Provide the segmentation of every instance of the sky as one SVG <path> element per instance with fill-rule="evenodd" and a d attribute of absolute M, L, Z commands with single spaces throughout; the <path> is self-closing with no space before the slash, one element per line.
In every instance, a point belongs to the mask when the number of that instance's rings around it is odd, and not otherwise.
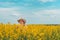
<path fill-rule="evenodd" d="M 0 0 L 0 24 L 1 22 L 4 23 L 9 23 L 7 22 L 14 23 L 18 23 L 17 20 L 21 18 L 25 19 L 27 24 L 60 24 L 60 0 Z"/>

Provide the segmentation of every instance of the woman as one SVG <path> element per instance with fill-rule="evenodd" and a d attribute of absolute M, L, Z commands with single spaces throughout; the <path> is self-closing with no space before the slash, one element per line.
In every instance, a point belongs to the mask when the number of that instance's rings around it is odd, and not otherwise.
<path fill-rule="evenodd" d="M 18 23 L 21 25 L 16 28 L 20 28 L 21 32 L 23 30 L 27 31 L 26 20 L 21 18 L 21 19 L 18 20 Z"/>
<path fill-rule="evenodd" d="M 21 18 L 21 19 L 18 20 L 18 22 L 21 26 L 25 26 L 26 20 Z"/>

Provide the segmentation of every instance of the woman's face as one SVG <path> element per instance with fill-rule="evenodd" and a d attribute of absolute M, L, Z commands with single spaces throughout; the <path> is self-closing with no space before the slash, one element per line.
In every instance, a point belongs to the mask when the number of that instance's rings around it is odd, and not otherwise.
<path fill-rule="evenodd" d="M 22 21 L 18 22 L 23 25 L 24 25 L 24 22 Z"/>
<path fill-rule="evenodd" d="M 20 24 L 25 24 L 22 22 L 20 22 Z"/>

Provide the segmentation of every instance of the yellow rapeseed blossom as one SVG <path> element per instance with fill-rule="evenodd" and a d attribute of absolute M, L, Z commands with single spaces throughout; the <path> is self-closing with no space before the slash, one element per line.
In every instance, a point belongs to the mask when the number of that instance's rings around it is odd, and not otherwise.
<path fill-rule="evenodd" d="M 0 40 L 60 40 L 60 25 L 46 25 L 40 24 L 42 25 L 38 24 L 31 24 L 24 26 L 19 25 L 21 24 L 6 24 L 0 23 Z"/>

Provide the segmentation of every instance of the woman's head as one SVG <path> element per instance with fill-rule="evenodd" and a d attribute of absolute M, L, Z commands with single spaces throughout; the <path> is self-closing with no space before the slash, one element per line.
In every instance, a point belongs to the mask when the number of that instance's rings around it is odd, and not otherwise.
<path fill-rule="evenodd" d="M 22 24 L 20 25 L 25 25 L 26 21 L 26 20 L 21 18 L 21 19 L 18 20 L 18 23 Z"/>

